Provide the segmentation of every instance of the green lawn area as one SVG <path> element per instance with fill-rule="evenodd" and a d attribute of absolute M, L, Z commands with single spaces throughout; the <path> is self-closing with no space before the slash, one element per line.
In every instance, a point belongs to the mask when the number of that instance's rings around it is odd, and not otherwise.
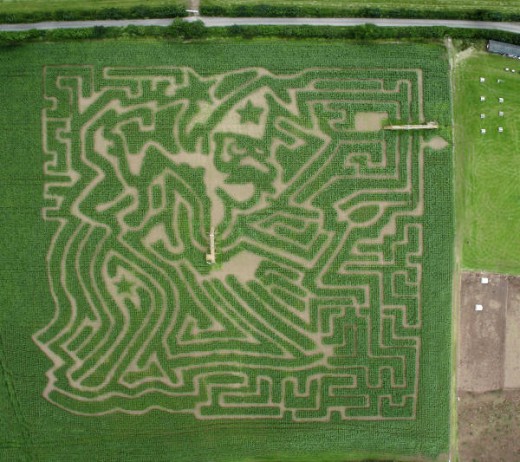
<path fill-rule="evenodd" d="M 85 0 L 0 0 L 0 13 L 8 14 L 11 13 L 25 13 L 45 11 L 66 10 L 85 10 L 115 8 L 129 8 L 144 4 L 148 7 L 155 7 L 177 5 L 185 5 L 188 3 L 184 0 Z"/>
<path fill-rule="evenodd" d="M 230 6 L 260 4 L 269 4 L 279 7 L 285 6 L 304 7 L 352 9 L 357 9 L 367 7 L 386 9 L 409 8 L 407 9 L 440 10 L 444 9 L 457 10 L 468 10 L 485 9 L 504 12 L 518 12 L 519 5 L 517 0 L 504 0 L 500 1 L 490 0 L 461 0 L 457 1 L 443 0 L 435 0 L 431 1 L 425 0 L 354 0 L 349 1 L 341 0 L 256 0 L 201 0 L 201 6 Z"/>
<path fill-rule="evenodd" d="M 449 65 L 442 44 L 351 43 L 346 41 L 220 40 L 188 43 L 131 40 L 31 44 L 1 50 L 0 123 L 0 204 L 4 213 L 0 238 L 2 307 L 0 319 L 0 460 L 76 461 L 81 460 L 208 462 L 267 461 L 425 460 L 447 461 L 449 448 L 453 207 Z M 386 116 L 409 121 L 437 121 L 442 129 L 432 132 L 383 130 L 380 123 Z M 215 226 L 218 268 L 207 264 L 211 225 Z"/>
<path fill-rule="evenodd" d="M 520 162 L 520 61 L 490 54 L 480 51 L 473 54 L 457 66 L 455 76 L 456 165 L 458 192 L 458 223 L 459 241 L 462 246 L 462 266 L 467 269 L 493 271 L 507 273 L 520 273 Z M 503 133 L 498 132 L 498 126 L 503 127 Z M 479 133 L 482 128 L 486 129 L 486 134 Z M 486 100 L 481 102 L 480 96 L 485 96 Z M 505 71 L 506 67 L 517 71 Z M 505 102 L 498 103 L 501 96 Z M 499 117 L 499 110 L 505 114 Z M 486 114 L 482 120 L 479 114 Z M 480 82 L 481 77 L 485 78 L 485 82 Z"/>

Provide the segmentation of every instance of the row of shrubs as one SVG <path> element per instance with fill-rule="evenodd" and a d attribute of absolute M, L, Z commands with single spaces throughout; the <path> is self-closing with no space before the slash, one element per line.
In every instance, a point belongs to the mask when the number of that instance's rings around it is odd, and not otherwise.
<path fill-rule="evenodd" d="M 66 21 L 89 20 L 106 20 L 129 19 L 156 18 L 183 17 L 187 15 L 184 5 L 154 6 L 138 5 L 130 8 L 112 8 L 81 10 L 74 9 L 72 10 L 36 11 L 32 12 L 7 13 L 0 13 L 0 23 L 31 23 L 47 21 Z"/>
<path fill-rule="evenodd" d="M 228 27 L 207 28 L 201 21 L 187 22 L 176 18 L 169 27 L 149 26 L 107 27 L 97 26 L 92 28 L 76 29 L 32 30 L 21 32 L 0 32 L 0 45 L 5 46 L 22 44 L 26 42 L 45 41 L 60 41 L 111 38 L 140 37 L 155 37 L 169 39 L 187 40 L 224 37 L 240 37 L 246 39 L 251 39 L 257 37 L 273 37 L 297 39 L 314 38 L 367 40 L 384 39 L 407 39 L 418 40 L 441 39 L 448 36 L 465 40 L 492 39 L 520 45 L 520 34 L 495 30 L 465 29 L 442 27 L 379 27 L 371 24 L 349 27 L 317 26 L 241 26 L 237 25 Z"/>
<path fill-rule="evenodd" d="M 294 39 L 315 38 L 346 39 L 362 40 L 393 39 L 412 39 L 422 40 L 451 38 L 469 41 L 476 40 L 487 40 L 491 39 L 520 45 L 520 34 L 505 31 L 481 29 L 452 28 L 443 26 L 419 27 L 379 27 L 372 24 L 346 27 L 330 26 L 240 26 L 236 25 L 227 28 L 226 35 L 239 36 L 244 38 L 265 37 L 296 38 Z"/>
<path fill-rule="evenodd" d="M 479 9 L 471 10 L 445 10 L 402 8 L 385 9 L 372 7 L 356 8 L 334 8 L 318 6 L 289 6 L 265 4 L 252 4 L 228 6 L 214 5 L 207 5 L 203 3 L 200 8 L 200 14 L 206 16 L 255 17 L 356 17 L 379 18 L 401 18 L 458 19 L 484 21 L 520 21 L 520 11 L 513 13 Z M 70 10 L 40 11 L 12 13 L 0 13 L 0 23 L 30 23 L 46 21 L 103 20 L 184 17 L 188 14 L 182 4 L 164 6 L 154 6 L 140 5 L 129 8 L 112 8 L 81 10 L 74 9 Z"/>
<path fill-rule="evenodd" d="M 380 18 L 450 19 L 485 21 L 520 21 L 520 11 L 512 13 L 480 9 L 471 10 L 429 9 L 397 8 L 385 9 L 373 7 L 355 8 L 336 8 L 317 6 L 289 6 L 265 4 L 254 4 L 223 6 L 219 5 L 207 5 L 203 3 L 200 8 L 200 14 L 204 16 L 254 17 L 357 17 Z"/>

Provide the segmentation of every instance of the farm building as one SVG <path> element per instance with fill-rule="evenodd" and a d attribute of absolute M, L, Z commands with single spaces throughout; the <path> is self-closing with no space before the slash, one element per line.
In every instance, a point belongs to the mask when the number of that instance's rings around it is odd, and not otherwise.
<path fill-rule="evenodd" d="M 494 53 L 504 55 L 511 57 L 520 58 L 520 46 L 506 43 L 492 40 L 488 41 L 487 49 L 490 53 Z"/>

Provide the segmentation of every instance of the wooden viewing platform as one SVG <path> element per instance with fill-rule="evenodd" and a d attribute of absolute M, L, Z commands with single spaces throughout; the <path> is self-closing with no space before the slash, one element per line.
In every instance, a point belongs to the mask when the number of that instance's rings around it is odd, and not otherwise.
<path fill-rule="evenodd" d="M 210 251 L 206 256 L 206 262 L 209 264 L 214 264 L 216 263 L 215 244 L 215 232 L 213 226 L 210 230 L 209 239 L 210 237 Z"/>
<path fill-rule="evenodd" d="M 429 122 L 425 124 L 419 124 L 413 125 L 415 124 L 405 125 L 390 125 L 383 127 L 386 130 L 411 130 L 432 129 L 437 129 L 439 126 L 437 122 Z"/>

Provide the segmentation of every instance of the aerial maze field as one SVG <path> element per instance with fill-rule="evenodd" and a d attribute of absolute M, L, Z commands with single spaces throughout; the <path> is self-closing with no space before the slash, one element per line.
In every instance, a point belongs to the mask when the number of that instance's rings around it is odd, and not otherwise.
<path fill-rule="evenodd" d="M 449 340 L 450 306 L 434 306 L 435 293 L 449 292 L 450 251 L 438 255 L 425 249 L 428 239 L 444 249 L 451 249 L 451 188 L 438 189 L 435 164 L 451 171 L 449 115 L 442 103 L 449 102 L 446 64 L 440 61 L 438 73 L 403 61 L 403 67 L 352 66 L 310 67 L 287 73 L 269 71 L 264 67 L 247 67 L 207 74 L 188 66 L 45 66 L 42 123 L 45 183 L 43 218 L 57 226 L 46 256 L 49 282 L 56 309 L 53 320 L 34 335 L 35 342 L 52 361 L 44 398 L 77 415 L 99 415 L 117 412 L 141 415 L 153 410 L 190 415 L 195 419 L 283 419 L 290 422 L 415 420 L 428 384 L 423 384 L 423 354 L 430 356 L 428 367 L 449 377 L 449 357 L 437 357 L 424 350 L 434 343 L 432 332 L 441 332 Z M 385 130 L 388 120 L 402 124 L 441 123 L 438 130 Z M 439 288 L 435 279 L 438 267 L 445 267 L 449 286 Z M 436 389 L 445 404 L 449 391 L 446 380 Z M 436 196 L 442 206 L 430 207 Z"/>

